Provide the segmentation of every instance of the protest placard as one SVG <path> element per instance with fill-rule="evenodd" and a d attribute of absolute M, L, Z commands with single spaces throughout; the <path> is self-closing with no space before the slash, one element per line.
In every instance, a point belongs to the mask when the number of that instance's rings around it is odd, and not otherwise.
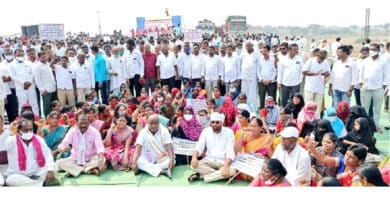
<path fill-rule="evenodd" d="M 202 32 L 201 30 L 193 29 L 188 29 L 184 31 L 184 42 L 202 42 L 203 38 L 202 36 Z"/>
<path fill-rule="evenodd" d="M 206 109 L 207 111 L 208 107 L 207 109 L 207 104 L 206 100 L 189 99 L 186 100 L 188 106 L 191 106 L 194 110 L 195 115 L 198 115 L 199 110 Z"/>
<path fill-rule="evenodd" d="M 256 157 L 250 154 L 242 153 L 235 158 L 231 165 L 231 167 L 239 171 L 255 178 L 261 171 L 263 165 L 264 159 Z"/>
<path fill-rule="evenodd" d="M 64 29 L 64 25 L 62 24 L 39 24 L 39 36 L 41 40 L 64 40 L 65 38 Z"/>
<path fill-rule="evenodd" d="M 196 148 L 196 142 L 179 138 L 172 137 L 173 143 L 173 149 L 175 154 L 191 156 Z"/>

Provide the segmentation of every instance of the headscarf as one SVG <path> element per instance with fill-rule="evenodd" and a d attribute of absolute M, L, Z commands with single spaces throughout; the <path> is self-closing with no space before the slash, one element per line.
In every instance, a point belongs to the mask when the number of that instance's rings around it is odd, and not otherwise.
<path fill-rule="evenodd" d="M 172 88 L 171 91 L 171 95 L 174 99 L 179 91 L 180 92 L 181 91 L 177 88 Z"/>
<path fill-rule="evenodd" d="M 354 121 L 358 118 L 366 118 L 369 122 L 369 126 L 371 130 L 371 132 L 375 132 L 376 131 L 376 127 L 374 121 L 368 117 L 366 110 L 361 106 L 352 106 L 350 109 L 350 113 L 348 116 L 346 121 L 345 122 L 345 126 L 347 130 L 348 131 L 352 131 L 354 126 Z"/>
<path fill-rule="evenodd" d="M 369 148 L 368 152 L 376 154 L 380 154 L 379 153 L 375 146 L 376 142 L 376 140 L 374 137 L 373 133 L 370 128 L 370 123 L 368 119 L 360 117 L 361 118 L 359 118 L 355 120 L 360 126 L 359 130 L 357 131 L 354 129 L 348 133 L 345 139 L 348 140 L 352 141 L 356 143 L 360 143 L 365 145 Z"/>
<path fill-rule="evenodd" d="M 292 98 L 291 97 L 290 103 L 287 104 L 286 107 L 287 108 L 293 113 L 293 118 L 296 119 L 297 119 L 299 113 L 305 105 L 304 99 L 302 95 L 298 93 L 295 93 Z M 300 103 L 297 105 L 296 106 L 293 102 L 293 98 L 295 97 L 299 99 L 300 99 Z"/>
<path fill-rule="evenodd" d="M 298 115 L 297 122 L 297 126 L 300 132 L 302 132 L 303 127 L 306 122 L 310 122 L 309 123 L 313 122 L 317 119 L 319 119 L 316 116 L 316 110 L 310 110 L 310 108 L 318 108 L 317 103 L 313 102 L 308 102 L 303 108 Z"/>
<path fill-rule="evenodd" d="M 344 137 L 347 133 L 343 121 L 337 116 L 336 109 L 332 107 L 333 108 L 330 108 L 326 109 L 324 119 L 328 120 L 331 124 L 332 128 L 334 131 L 337 137 L 340 138 Z"/>
<path fill-rule="evenodd" d="M 225 121 L 224 125 L 228 127 L 230 127 L 234 124 L 236 116 L 237 116 L 237 111 L 235 107 L 231 97 L 227 96 L 225 98 L 224 96 L 224 101 L 221 107 L 220 108 L 220 113 L 223 113 L 225 116 Z"/>
<path fill-rule="evenodd" d="M 321 143 L 323 138 L 325 134 L 330 132 L 334 133 L 334 130 L 333 130 L 331 125 L 329 121 L 325 119 L 322 119 L 317 122 L 316 127 L 314 133 L 314 138 L 317 143 L 318 141 L 320 146 L 322 145 Z"/>
<path fill-rule="evenodd" d="M 182 120 L 181 125 L 180 125 L 184 133 L 187 138 L 193 141 L 197 141 L 202 131 L 202 127 L 199 121 L 195 117 L 193 108 L 190 106 L 186 106 L 184 109 L 184 111 L 189 110 L 192 114 L 193 116 L 191 120 L 187 121 L 184 119 Z"/>
<path fill-rule="evenodd" d="M 341 101 L 337 106 L 337 116 L 344 122 L 345 122 L 350 112 L 350 110 L 348 102 L 344 101 Z M 344 109 L 344 110 L 342 109 L 343 107 Z"/>

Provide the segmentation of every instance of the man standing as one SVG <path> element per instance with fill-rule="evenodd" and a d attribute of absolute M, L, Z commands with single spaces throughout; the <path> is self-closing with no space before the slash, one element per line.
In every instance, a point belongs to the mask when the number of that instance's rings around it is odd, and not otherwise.
<path fill-rule="evenodd" d="M 337 106 L 339 102 L 343 101 L 350 102 L 350 98 L 352 94 L 353 89 L 358 83 L 358 69 L 356 64 L 353 60 L 349 58 L 349 51 L 350 51 L 348 46 L 340 46 L 337 51 L 338 59 L 333 65 L 332 71 L 330 75 L 330 80 L 328 94 L 333 97 L 333 106 Z"/>
<path fill-rule="evenodd" d="M 275 58 L 270 56 L 270 49 L 271 49 L 269 45 L 265 45 L 261 50 L 261 52 L 263 56 L 260 60 L 260 64 L 259 66 L 260 70 L 258 73 L 259 86 L 260 108 L 264 108 L 265 104 L 265 100 L 266 94 L 267 92 L 268 96 L 272 96 L 275 101 L 276 99 L 276 75 L 277 77 L 276 68 L 275 64 L 276 66 Z"/>
<path fill-rule="evenodd" d="M 189 183 L 195 180 L 204 180 L 206 183 L 228 178 L 234 175 L 236 171 L 230 166 L 235 157 L 234 146 L 234 135 L 232 130 L 223 126 L 224 116 L 219 113 L 215 112 L 210 115 L 211 126 L 203 130 L 196 145 L 196 149 L 193 153 L 191 164 L 191 168 L 196 172 L 188 178 Z M 198 157 L 203 154 L 204 150 L 206 152 L 205 156 L 202 160 L 198 161 Z"/>
<path fill-rule="evenodd" d="M 93 64 L 94 66 L 95 89 L 95 90 L 98 95 L 100 89 L 100 93 L 102 100 L 103 105 L 109 103 L 107 102 L 108 96 L 106 88 L 107 84 L 107 71 L 106 62 L 103 57 L 103 55 L 99 50 L 98 46 L 95 45 L 91 47 L 92 54 L 95 56 L 95 60 Z"/>
<path fill-rule="evenodd" d="M 80 101 L 84 102 L 85 100 L 86 95 L 89 95 L 94 87 L 95 87 L 95 82 L 93 68 L 91 63 L 86 62 L 86 55 L 82 52 L 80 52 L 77 56 L 78 61 L 72 65 L 72 69 L 74 73 L 76 83 L 77 95 L 77 100 Z"/>
<path fill-rule="evenodd" d="M 0 151 L 7 151 L 8 161 L 8 168 L 5 175 L 6 175 L 5 182 L 7 186 L 43 186 L 44 182 L 50 182 L 55 180 L 54 171 L 54 163 L 51 151 L 43 139 L 38 136 L 33 134 L 33 122 L 29 120 L 20 120 L 17 128 L 18 134 L 14 136 L 9 136 L 5 144 L 0 145 Z M 17 124 L 11 124 L 11 128 Z"/>
<path fill-rule="evenodd" d="M 77 177 L 82 173 L 88 173 L 98 175 L 105 171 L 104 147 L 101 136 L 98 130 L 89 125 L 88 118 L 86 114 L 79 114 L 77 117 L 77 126 L 72 127 L 68 132 L 63 140 L 59 146 L 57 154 L 58 153 L 69 151 L 72 145 L 72 152 L 70 157 L 58 160 L 57 162 L 59 169 L 67 172 L 67 174 L 72 176 Z"/>
<path fill-rule="evenodd" d="M 205 63 L 202 65 L 204 69 L 202 72 L 203 73 L 202 78 L 202 82 L 205 83 L 205 88 L 209 97 L 211 97 L 212 91 L 214 87 L 218 87 L 218 81 L 221 80 L 221 77 L 224 71 L 223 68 L 223 64 L 220 59 L 219 56 L 215 56 L 215 47 L 211 45 L 208 49 L 208 56 L 206 56 L 203 61 Z"/>
<path fill-rule="evenodd" d="M 298 129 L 294 127 L 286 127 L 280 134 L 282 137 L 282 143 L 278 145 L 273 154 L 272 158 L 279 160 L 286 169 L 287 173 L 286 178 L 291 185 L 296 186 L 298 185 L 300 180 L 310 180 L 311 174 L 311 164 L 309 155 L 297 142 L 299 135 Z"/>
<path fill-rule="evenodd" d="M 77 96 L 76 84 L 75 75 L 71 68 L 68 65 L 68 57 L 64 56 L 60 58 L 60 65 L 54 63 L 56 59 L 53 59 L 50 64 L 51 68 L 55 71 L 55 75 L 57 83 L 57 92 L 58 100 L 64 105 L 68 105 L 75 106 L 75 96 Z"/>
<path fill-rule="evenodd" d="M 168 85 L 170 89 L 174 88 L 175 82 L 175 78 L 179 77 L 177 60 L 174 56 L 174 55 L 170 53 L 169 54 L 168 47 L 165 43 L 162 47 L 162 54 L 160 54 L 157 58 L 156 64 L 157 70 L 157 78 L 158 82 L 161 78 L 161 86 L 166 85 Z"/>
<path fill-rule="evenodd" d="M 239 78 L 239 84 L 241 79 L 241 93 L 245 93 L 247 97 L 247 100 L 255 105 L 256 109 L 258 109 L 259 105 L 258 103 L 259 101 L 257 96 L 258 92 L 257 84 L 258 82 L 257 75 L 258 77 L 258 71 L 260 70 L 259 66 L 260 54 L 255 52 L 254 53 L 253 45 L 251 42 L 247 42 L 246 45 L 246 53 L 241 54 L 241 74 Z"/>
<path fill-rule="evenodd" d="M 141 82 L 143 82 L 144 78 L 144 61 L 142 55 L 139 50 L 135 50 L 135 44 L 134 40 L 130 39 L 129 38 L 126 45 L 128 50 L 125 56 L 126 69 L 128 82 L 130 90 L 133 94 L 133 89 L 135 89 L 135 94 L 137 97 L 140 96 L 142 87 Z"/>
<path fill-rule="evenodd" d="M 317 103 L 317 107 L 316 114 L 318 118 L 320 118 L 321 106 L 322 106 L 323 96 L 325 88 L 324 86 L 325 82 L 324 83 L 324 78 L 328 76 L 330 72 L 330 67 L 326 60 L 327 56 L 327 52 L 324 50 L 322 50 L 317 57 L 313 57 L 306 62 L 303 68 L 303 73 L 306 77 L 305 87 L 304 88 L 304 92 L 305 102 L 311 101 Z"/>
<path fill-rule="evenodd" d="M 224 46 L 226 49 L 226 56 L 222 56 L 222 61 L 224 68 L 224 70 L 222 76 L 222 81 L 225 85 L 225 91 L 229 91 L 230 84 L 235 83 L 237 83 L 238 77 L 240 74 L 240 62 L 237 56 L 233 55 L 233 46 L 230 45 L 226 46 L 222 45 L 221 48 L 221 53 Z"/>
<path fill-rule="evenodd" d="M 15 56 L 16 62 L 11 63 L 10 70 L 11 76 L 15 83 L 16 95 L 18 99 L 19 105 L 18 112 L 20 112 L 22 105 L 26 103 L 30 103 L 33 109 L 33 112 L 37 114 L 39 113 L 39 110 L 37 101 L 37 97 L 35 87 L 33 80 L 33 76 L 31 66 L 26 63 L 24 57 L 24 51 L 21 49 L 15 49 Z"/>
<path fill-rule="evenodd" d="M 191 60 L 190 47 L 189 42 L 185 42 L 184 45 L 184 52 L 180 54 L 179 53 L 178 64 L 178 68 L 179 74 L 182 79 L 183 83 L 183 85 L 184 87 L 186 83 L 190 81 L 191 65 Z"/>
<path fill-rule="evenodd" d="M 278 88 L 281 89 L 281 106 L 285 106 L 292 95 L 300 92 L 300 84 L 302 80 L 302 72 L 303 62 L 302 57 L 298 55 L 298 45 L 294 43 L 288 46 L 288 55 L 284 58 L 279 61 L 278 68 L 277 83 L 278 81 Z"/>
<path fill-rule="evenodd" d="M 149 88 L 151 93 L 152 92 L 153 92 L 156 85 L 156 76 L 157 78 L 156 67 L 157 56 L 156 54 L 151 52 L 151 46 L 150 44 L 146 44 L 144 48 L 145 48 L 145 52 L 143 54 L 144 65 L 144 69 L 145 87 L 147 92 L 149 95 Z"/>
<path fill-rule="evenodd" d="M 4 87 L 6 94 L 6 99 L 4 99 L 5 103 L 5 108 L 9 122 L 13 122 L 17 116 L 18 114 L 18 101 L 16 96 L 16 92 L 14 82 L 11 77 L 10 68 L 11 65 L 14 60 L 14 58 L 13 53 L 11 49 L 5 49 L 4 54 L 5 59 L 4 61 L 0 63 L 0 74 L 4 83 Z"/>
<path fill-rule="evenodd" d="M 384 95 L 384 90 L 389 83 L 390 76 L 389 75 L 390 73 L 386 73 L 385 68 L 386 63 L 384 59 L 380 59 L 379 56 L 380 47 L 379 44 L 371 44 L 370 47 L 369 58 L 365 59 L 362 63 L 362 69 L 359 75 L 359 84 L 361 85 L 362 95 L 362 104 L 364 108 L 368 110 L 372 100 L 373 108 L 373 118 L 375 123 L 377 127 L 377 131 L 381 132 L 379 125 L 380 116 L 381 112 Z"/>
<path fill-rule="evenodd" d="M 161 174 L 167 175 L 171 179 L 171 172 L 175 165 L 174 154 L 172 146 L 172 140 L 169 131 L 159 123 L 159 119 L 158 115 L 152 115 L 148 117 L 148 122 L 146 127 L 141 130 L 138 136 L 135 144 L 136 148 L 133 158 L 132 163 L 132 168 L 135 174 L 137 174 L 139 169 L 144 171 L 155 177 L 157 177 Z"/>
<path fill-rule="evenodd" d="M 54 76 L 50 67 L 48 63 L 47 62 L 47 57 L 45 53 L 46 52 L 39 52 L 38 55 L 39 60 L 36 64 L 33 69 L 33 74 L 34 80 L 41 95 L 42 95 L 43 105 L 43 110 L 45 117 L 47 117 L 51 111 L 51 106 L 52 98 L 54 95 L 56 91 L 56 84 Z"/>
<path fill-rule="evenodd" d="M 193 89 L 195 87 L 196 83 L 201 81 L 201 77 L 203 73 L 203 61 L 204 57 L 203 55 L 199 53 L 199 45 L 197 44 L 193 44 L 193 52 L 190 56 L 190 65 L 191 71 L 190 75 L 191 87 Z"/>

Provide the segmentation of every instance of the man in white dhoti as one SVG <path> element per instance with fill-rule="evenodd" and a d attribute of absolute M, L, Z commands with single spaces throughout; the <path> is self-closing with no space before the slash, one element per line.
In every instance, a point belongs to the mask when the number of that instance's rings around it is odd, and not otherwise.
<path fill-rule="evenodd" d="M 249 102 L 254 103 L 257 110 L 259 106 L 258 91 L 258 81 L 257 77 L 259 74 L 260 69 L 259 66 L 260 54 L 254 51 L 252 42 L 246 42 L 246 52 L 241 55 L 241 73 L 239 77 L 241 81 L 241 93 L 245 93 Z"/>
<path fill-rule="evenodd" d="M 132 163 L 132 167 L 133 171 L 137 174 L 139 169 L 146 172 L 152 176 L 157 177 L 161 174 L 167 175 L 171 179 L 171 172 L 175 165 L 174 154 L 172 146 L 172 141 L 171 136 L 168 130 L 164 127 L 160 125 L 158 115 L 149 116 L 147 126 L 141 130 L 138 136 L 135 144 L 136 148 L 133 159 Z"/>

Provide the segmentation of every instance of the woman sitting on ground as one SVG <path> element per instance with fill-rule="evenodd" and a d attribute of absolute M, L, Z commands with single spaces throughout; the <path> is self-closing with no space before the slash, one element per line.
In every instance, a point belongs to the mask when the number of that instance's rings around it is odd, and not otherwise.
<path fill-rule="evenodd" d="M 337 176 L 338 179 L 343 186 L 351 186 L 357 179 L 358 181 L 358 171 L 359 167 L 363 164 L 367 155 L 367 153 L 366 149 L 363 145 L 359 144 L 356 144 L 349 147 L 344 157 L 344 159 L 340 165 L 340 171 L 343 170 Z M 344 166 L 344 169 L 341 168 Z"/>
<path fill-rule="evenodd" d="M 60 113 L 56 112 L 57 111 L 52 111 L 48 116 L 48 125 L 44 126 L 41 130 L 42 130 L 43 137 L 46 143 L 51 150 L 55 161 L 57 157 L 61 158 L 65 158 L 69 156 L 71 152 L 64 152 L 59 155 L 58 145 L 59 145 L 65 136 L 70 126 L 66 125 L 59 125 Z"/>
<path fill-rule="evenodd" d="M 295 93 L 289 103 L 284 107 L 288 109 L 293 113 L 293 119 L 297 119 L 298 117 L 299 112 L 302 110 L 305 105 L 305 103 L 304 99 L 302 95 L 298 93 Z"/>
<path fill-rule="evenodd" d="M 224 126 L 227 127 L 232 127 L 234 123 L 238 112 L 234 105 L 233 101 L 231 97 L 226 97 L 225 95 L 224 100 L 219 110 L 219 112 L 225 115 Z"/>
<path fill-rule="evenodd" d="M 131 163 L 131 159 L 135 148 L 131 148 L 131 143 L 132 139 L 133 129 L 129 126 L 127 124 L 130 119 L 126 114 L 119 114 L 116 118 L 110 129 L 108 130 L 107 135 L 103 142 L 104 146 L 106 147 L 104 155 L 108 163 L 110 163 L 114 170 L 119 170 L 128 169 Z"/>
<path fill-rule="evenodd" d="M 300 137 L 305 137 L 311 133 L 315 128 L 315 124 L 318 119 L 316 116 L 317 104 L 318 103 L 312 102 L 308 102 L 303 108 L 298 115 L 297 122 L 297 127 L 300 133 Z"/>
<path fill-rule="evenodd" d="M 240 110 L 240 114 L 239 112 L 237 119 L 238 118 L 239 129 L 235 132 L 235 140 L 238 140 L 241 135 L 242 131 L 243 133 L 245 129 L 246 131 L 248 127 L 249 129 L 250 123 L 250 113 L 246 110 Z"/>
<path fill-rule="evenodd" d="M 336 151 L 337 142 L 338 142 L 337 136 L 333 133 L 326 133 L 322 139 L 322 143 L 321 147 L 317 147 L 318 142 L 311 140 L 308 145 L 308 151 L 311 157 L 311 164 L 314 169 L 312 177 L 312 181 L 318 182 L 323 177 L 327 177 L 329 176 L 336 177 L 338 170 L 344 168 L 340 166 L 342 164 L 343 156 L 340 152 Z"/>
<path fill-rule="evenodd" d="M 376 144 L 376 140 L 369 126 L 369 121 L 365 118 L 359 118 L 354 121 L 354 129 L 347 134 L 343 140 L 343 153 L 348 146 L 351 145 L 359 143 L 360 144 L 364 145 L 368 153 L 377 154 L 378 156 L 379 152 L 378 150 L 375 146 Z"/>
<path fill-rule="evenodd" d="M 344 123 L 338 116 L 335 108 L 331 107 L 333 108 L 330 108 L 326 109 L 324 117 L 324 119 L 328 120 L 331 124 L 333 130 L 338 138 L 342 138 L 346 136 L 347 134 L 347 132 Z"/>
<path fill-rule="evenodd" d="M 266 161 L 265 161 L 263 165 L 262 169 L 259 175 L 253 180 L 249 186 L 258 187 L 274 187 L 274 186 L 278 187 L 287 186 L 291 186 L 285 178 L 287 174 L 287 172 L 279 160 L 275 159 L 270 159 Z"/>
<path fill-rule="evenodd" d="M 336 110 L 337 114 L 338 117 L 345 123 L 347 119 L 349 114 L 350 114 L 350 110 L 348 102 L 344 101 L 341 101 L 337 106 Z"/>
<path fill-rule="evenodd" d="M 380 171 L 377 166 L 372 165 L 368 165 L 359 169 L 359 176 L 360 182 L 362 186 L 371 186 L 386 187 L 388 186 L 383 179 L 382 175 Z"/>
<path fill-rule="evenodd" d="M 315 142 L 319 143 L 318 144 L 318 146 L 322 146 L 322 140 L 325 134 L 330 133 L 334 133 L 334 130 L 333 130 L 329 121 L 325 119 L 321 119 L 316 123 L 316 127 L 314 131 L 312 133 L 310 137 L 308 137 L 307 141 L 307 142 L 309 141 L 308 139 L 313 138 Z"/>
<path fill-rule="evenodd" d="M 345 126 L 347 130 L 347 132 L 352 131 L 354 127 L 354 121 L 359 118 L 365 118 L 367 119 L 369 123 L 369 127 L 372 133 L 376 132 L 376 127 L 375 123 L 372 118 L 369 118 L 367 113 L 366 109 L 361 106 L 354 106 L 350 108 L 350 112 L 345 122 Z"/>

